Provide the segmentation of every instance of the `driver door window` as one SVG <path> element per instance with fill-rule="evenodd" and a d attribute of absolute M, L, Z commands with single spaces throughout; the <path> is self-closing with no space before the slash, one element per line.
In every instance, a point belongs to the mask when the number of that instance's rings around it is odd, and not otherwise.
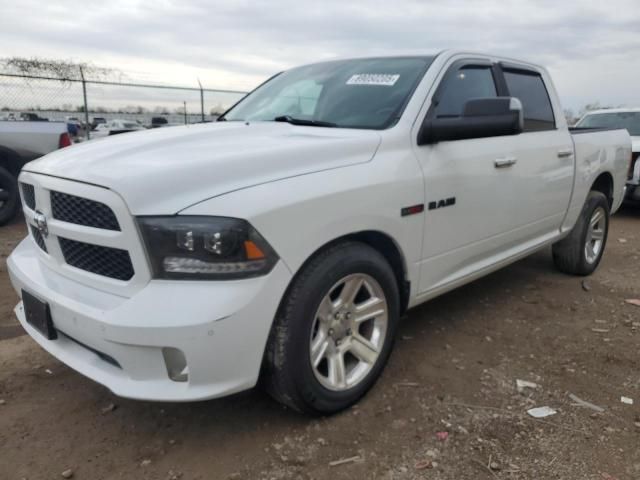
<path fill-rule="evenodd" d="M 435 118 L 447 118 L 461 116 L 466 102 L 471 99 L 497 97 L 497 92 L 492 72 L 490 67 L 465 66 L 460 68 L 452 75 L 445 79 L 435 110 Z"/>

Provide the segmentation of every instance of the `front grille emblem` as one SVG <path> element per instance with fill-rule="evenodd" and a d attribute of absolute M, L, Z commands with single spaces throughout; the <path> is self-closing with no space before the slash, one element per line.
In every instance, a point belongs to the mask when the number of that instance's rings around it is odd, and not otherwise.
<path fill-rule="evenodd" d="M 35 227 L 41 234 L 45 239 L 48 235 L 48 226 L 46 217 L 41 211 L 36 211 L 34 217 Z"/>

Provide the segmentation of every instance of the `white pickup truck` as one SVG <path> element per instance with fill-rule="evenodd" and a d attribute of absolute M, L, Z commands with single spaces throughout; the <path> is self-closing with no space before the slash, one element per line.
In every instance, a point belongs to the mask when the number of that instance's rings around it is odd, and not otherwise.
<path fill-rule="evenodd" d="M 123 397 L 164 401 L 190 401 L 219 397 L 253 387 L 260 377 L 275 399 L 312 415 L 334 412 L 353 404 L 371 387 L 387 362 L 401 316 L 406 310 L 548 246 L 560 271 L 586 276 L 595 270 L 604 252 L 610 216 L 621 204 L 632 149 L 626 130 L 569 132 L 548 72 L 535 64 L 481 54 L 444 52 L 434 56 L 405 56 L 331 61 L 291 69 L 272 78 L 234 106 L 217 123 L 133 133 L 73 147 L 28 164 L 19 178 L 29 235 L 7 259 L 11 280 L 22 300 L 14 310 L 25 329 L 47 352 Z"/>
<path fill-rule="evenodd" d="M 0 121 L 0 225 L 5 224 L 13 218 L 20 204 L 17 182 L 17 177 L 23 165 L 29 161 L 71 144 L 71 140 L 67 132 L 66 122 L 34 121 L 13 121 Z"/>

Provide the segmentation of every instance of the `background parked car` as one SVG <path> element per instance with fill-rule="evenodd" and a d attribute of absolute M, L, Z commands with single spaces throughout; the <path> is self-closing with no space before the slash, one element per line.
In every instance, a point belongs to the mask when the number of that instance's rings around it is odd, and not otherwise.
<path fill-rule="evenodd" d="M 629 168 L 625 199 L 629 203 L 640 203 L 640 161 L 638 160 L 640 156 L 640 108 L 620 108 L 618 109 L 611 109 L 597 110 L 589 112 L 582 117 L 576 125 L 577 128 L 625 128 L 631 136 L 632 142 L 632 159 Z"/>
<path fill-rule="evenodd" d="M 94 138 L 100 138 L 112 135 L 134 131 L 145 130 L 145 127 L 137 122 L 120 119 L 115 119 L 108 122 L 97 125 L 96 129 L 92 132 L 91 137 Z"/>
<path fill-rule="evenodd" d="M 93 117 L 91 124 L 91 128 L 92 130 L 96 130 L 96 129 L 99 125 L 104 124 L 107 122 L 105 118 L 103 117 Z"/>
<path fill-rule="evenodd" d="M 22 167 L 25 163 L 60 148 L 71 145 L 72 141 L 67 130 L 67 124 L 63 122 L 33 121 L 13 121 L 0 121 L 0 225 L 5 224 L 13 218 L 19 206 L 19 200 L 18 187 L 16 179 Z"/>
<path fill-rule="evenodd" d="M 34 113 L 28 113 L 24 112 L 20 114 L 20 120 L 25 121 L 48 121 L 48 119 L 46 118 L 41 117 L 38 115 Z"/>
<path fill-rule="evenodd" d="M 167 126 L 169 123 L 167 119 L 163 117 L 152 117 L 150 127 L 153 128 L 157 128 Z"/>

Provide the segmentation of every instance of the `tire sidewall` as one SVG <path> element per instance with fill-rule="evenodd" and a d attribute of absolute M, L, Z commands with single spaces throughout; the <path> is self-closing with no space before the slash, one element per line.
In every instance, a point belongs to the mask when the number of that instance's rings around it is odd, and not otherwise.
<path fill-rule="evenodd" d="M 294 320 L 291 325 L 288 358 L 296 362 L 293 378 L 296 389 L 302 398 L 318 412 L 331 412 L 345 408 L 356 401 L 369 390 L 380 374 L 385 365 L 393 345 L 399 317 L 399 296 L 397 284 L 392 270 L 384 258 L 376 251 L 364 245 L 360 248 L 354 246 L 343 252 L 342 259 L 335 256 L 318 265 L 309 277 L 292 313 Z M 385 295 L 388 308 L 388 324 L 384 343 L 376 363 L 364 379 L 357 385 L 347 390 L 338 392 L 327 389 L 317 380 L 312 367 L 309 354 L 311 333 L 316 313 L 323 298 L 340 279 L 355 273 L 367 274 L 375 279 L 380 285 Z"/>

